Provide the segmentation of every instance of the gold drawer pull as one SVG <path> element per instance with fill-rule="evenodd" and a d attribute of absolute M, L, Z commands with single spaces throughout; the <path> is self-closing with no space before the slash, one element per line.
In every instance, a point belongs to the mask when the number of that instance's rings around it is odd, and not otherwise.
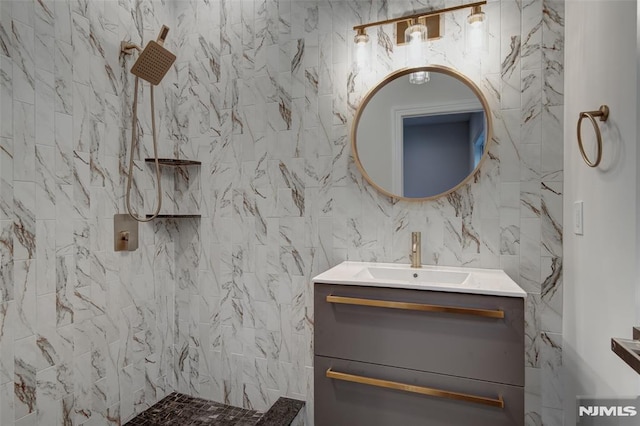
<path fill-rule="evenodd" d="M 448 313 L 469 315 L 492 318 L 505 318 L 504 310 L 492 310 L 469 308 L 447 306 L 391 301 L 346 297 L 330 295 L 325 298 L 328 303 L 366 306 L 419 311 Z"/>
<path fill-rule="evenodd" d="M 396 382 L 355 375 L 334 371 L 330 367 L 326 372 L 326 377 L 338 380 L 363 384 L 373 386 L 398 390 L 413 393 L 468 402 L 492 406 L 504 409 L 504 401 L 501 395 L 496 399 L 478 396 L 426 387 L 412 385 Z"/>

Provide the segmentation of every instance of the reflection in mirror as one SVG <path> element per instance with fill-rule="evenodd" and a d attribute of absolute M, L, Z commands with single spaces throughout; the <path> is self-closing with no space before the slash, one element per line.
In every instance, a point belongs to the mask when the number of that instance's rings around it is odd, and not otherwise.
<path fill-rule="evenodd" d="M 399 137 L 402 143 L 403 158 L 396 163 L 399 179 L 395 179 L 393 188 L 394 192 L 410 198 L 422 198 L 445 192 L 465 179 L 477 166 L 484 150 L 484 112 L 481 110 L 458 113 L 414 115 L 416 116 L 402 116 L 402 133 Z"/>
<path fill-rule="evenodd" d="M 353 149 L 356 161 L 366 179 L 383 193 L 397 198 L 422 199 L 443 195 L 455 189 L 470 177 L 485 155 L 490 137 L 490 120 L 486 101 L 477 87 L 469 80 L 455 71 L 444 67 L 422 67 L 431 73 L 431 81 L 421 86 L 411 85 L 407 76 L 413 69 L 401 70 L 388 77 L 365 97 L 357 113 L 352 136 Z"/>

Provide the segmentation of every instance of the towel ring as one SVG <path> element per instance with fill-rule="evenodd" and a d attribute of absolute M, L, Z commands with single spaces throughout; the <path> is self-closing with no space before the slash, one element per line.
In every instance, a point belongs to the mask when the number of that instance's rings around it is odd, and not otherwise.
<path fill-rule="evenodd" d="M 600 121 L 606 122 L 609 115 L 609 107 L 606 105 L 601 105 L 599 110 L 582 112 L 580 113 L 577 125 L 577 136 L 579 149 L 583 159 L 589 167 L 594 167 L 598 166 L 602 158 L 602 138 L 600 129 L 594 117 L 600 117 Z M 591 161 L 586 154 L 583 145 L 581 133 L 581 127 L 582 121 L 585 117 L 590 120 L 594 129 L 597 141 L 597 152 L 595 161 Z"/>

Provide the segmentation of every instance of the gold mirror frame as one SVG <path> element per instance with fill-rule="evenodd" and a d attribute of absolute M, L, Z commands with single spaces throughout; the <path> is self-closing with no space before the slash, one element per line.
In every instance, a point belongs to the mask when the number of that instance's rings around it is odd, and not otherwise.
<path fill-rule="evenodd" d="M 439 65 L 432 65 L 423 67 L 409 68 L 403 68 L 388 75 L 379 83 L 371 89 L 370 89 L 361 102 L 356 112 L 351 131 L 351 148 L 356 165 L 363 176 L 375 189 L 385 195 L 394 199 L 417 202 L 433 200 L 449 194 L 455 191 L 467 183 L 479 170 L 488 155 L 489 149 L 493 140 L 493 130 L 491 112 L 488 101 L 477 85 L 469 78 L 455 69 Z M 447 191 L 427 197 L 416 198 L 412 198 L 396 195 L 384 189 L 374 182 L 365 170 L 358 155 L 357 145 L 356 141 L 358 124 L 365 108 L 379 90 L 392 81 L 403 76 L 419 71 L 436 72 L 448 75 L 460 81 L 470 88 L 480 101 L 484 109 L 486 120 L 486 139 L 485 148 L 481 158 L 477 165 L 469 175 L 455 186 Z"/>

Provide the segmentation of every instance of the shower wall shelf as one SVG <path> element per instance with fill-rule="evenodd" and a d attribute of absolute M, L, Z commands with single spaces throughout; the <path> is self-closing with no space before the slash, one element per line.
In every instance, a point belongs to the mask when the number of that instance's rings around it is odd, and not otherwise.
<path fill-rule="evenodd" d="M 183 166 L 200 166 L 201 162 L 199 161 L 183 159 L 167 158 L 158 158 L 158 162 L 160 166 L 176 167 Z M 159 214 L 154 218 L 159 219 L 166 219 L 201 218 L 201 214 Z M 153 164 L 156 161 L 155 158 L 145 158 L 145 162 Z M 154 216 L 148 213 L 145 217 L 150 218 Z"/>
<path fill-rule="evenodd" d="M 180 166 L 192 166 L 201 165 L 200 161 L 182 159 L 161 158 L 157 159 L 159 164 L 165 166 L 171 166 L 175 167 Z M 145 162 L 151 163 L 155 163 L 155 158 L 145 158 Z"/>
<path fill-rule="evenodd" d="M 201 218 L 201 214 L 160 214 L 156 216 L 156 219 L 173 218 Z M 147 218 L 149 218 L 153 216 L 154 215 L 148 214 L 147 213 Z"/>

